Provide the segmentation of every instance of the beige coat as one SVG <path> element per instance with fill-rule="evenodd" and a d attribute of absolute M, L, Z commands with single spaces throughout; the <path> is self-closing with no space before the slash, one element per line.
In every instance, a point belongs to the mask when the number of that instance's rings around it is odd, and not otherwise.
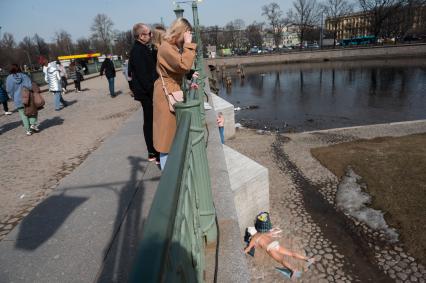
<path fill-rule="evenodd" d="M 157 72 L 163 76 L 168 93 L 181 90 L 182 77 L 191 69 L 195 58 L 195 54 L 196 44 L 192 43 L 185 43 L 183 47 L 183 52 L 180 54 L 178 47 L 167 42 L 168 41 L 163 41 L 158 51 L 157 58 Z M 174 113 L 170 112 L 167 99 L 166 98 L 162 86 L 161 78 L 158 78 L 154 84 L 153 105 L 153 141 L 155 149 L 159 152 L 164 153 L 169 153 L 176 131 L 176 118 Z"/>

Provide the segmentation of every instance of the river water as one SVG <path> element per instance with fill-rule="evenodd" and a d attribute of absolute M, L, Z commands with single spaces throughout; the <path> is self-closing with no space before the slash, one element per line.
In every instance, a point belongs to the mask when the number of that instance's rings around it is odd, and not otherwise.
<path fill-rule="evenodd" d="M 331 62 L 291 64 L 245 67 L 245 78 L 241 79 L 235 69 L 227 69 L 224 74 L 232 78 L 232 87 L 226 87 L 225 80 L 221 80 L 222 72 L 215 73 L 219 79 L 219 95 L 242 110 L 236 111 L 235 121 L 247 127 L 284 131 L 303 131 L 412 120 L 426 119 L 426 58 L 412 58 L 405 59 Z"/>

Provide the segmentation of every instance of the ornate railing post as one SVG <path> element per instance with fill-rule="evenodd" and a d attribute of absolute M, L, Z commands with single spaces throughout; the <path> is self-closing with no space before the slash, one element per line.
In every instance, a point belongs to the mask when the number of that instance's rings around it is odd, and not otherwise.
<path fill-rule="evenodd" d="M 196 201 L 199 209 L 200 221 L 202 232 L 205 237 L 207 243 L 215 243 L 217 236 L 217 229 L 215 219 L 215 210 L 213 201 L 206 148 L 204 125 L 200 112 L 200 106 L 201 102 L 197 99 L 193 100 L 189 100 L 185 103 L 179 103 L 175 105 L 177 118 L 178 120 L 182 111 L 189 111 L 191 115 L 190 137 L 191 145 L 190 163 L 191 179 L 190 181 L 196 192 Z"/>
<path fill-rule="evenodd" d="M 205 123 L 204 97 L 205 82 L 206 76 L 204 68 L 203 59 L 203 47 L 201 37 L 200 27 L 199 23 L 198 10 L 197 1 L 193 1 L 192 4 L 193 16 L 193 20 L 195 32 L 195 38 L 197 45 L 197 55 L 195 63 L 195 70 L 199 73 L 199 77 L 197 83 L 199 87 L 197 91 L 198 97 L 201 103 L 200 106 L 200 112 L 203 123 Z"/>

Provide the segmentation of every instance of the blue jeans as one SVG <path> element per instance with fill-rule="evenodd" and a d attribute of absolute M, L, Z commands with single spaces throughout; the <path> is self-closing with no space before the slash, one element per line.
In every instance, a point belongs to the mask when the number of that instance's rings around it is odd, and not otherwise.
<path fill-rule="evenodd" d="M 114 77 L 106 79 L 108 80 L 110 93 L 111 96 L 115 96 L 114 87 Z"/>
<path fill-rule="evenodd" d="M 53 92 L 54 96 L 54 100 L 55 110 L 60 110 L 61 108 L 61 100 L 62 96 L 61 95 L 61 91 L 55 91 Z"/>
<path fill-rule="evenodd" d="M 224 127 L 219 127 L 219 132 L 222 145 L 223 143 L 224 145 Z"/>
<path fill-rule="evenodd" d="M 162 171 L 163 171 L 166 164 L 167 159 L 168 155 L 168 153 L 160 153 L 160 166 Z"/>

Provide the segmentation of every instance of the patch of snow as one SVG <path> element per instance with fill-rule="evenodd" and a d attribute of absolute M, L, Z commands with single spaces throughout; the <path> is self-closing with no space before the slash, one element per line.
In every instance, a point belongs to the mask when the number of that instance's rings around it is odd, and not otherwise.
<path fill-rule="evenodd" d="M 348 168 L 345 175 L 339 185 L 336 197 L 336 204 L 338 208 L 352 216 L 359 221 L 364 223 L 374 230 L 383 230 L 390 242 L 397 242 L 399 236 L 396 230 L 388 226 L 383 216 L 383 212 L 367 207 L 371 202 L 371 198 L 367 193 L 363 192 L 359 183 L 361 177 L 354 172 L 351 168 Z"/>

